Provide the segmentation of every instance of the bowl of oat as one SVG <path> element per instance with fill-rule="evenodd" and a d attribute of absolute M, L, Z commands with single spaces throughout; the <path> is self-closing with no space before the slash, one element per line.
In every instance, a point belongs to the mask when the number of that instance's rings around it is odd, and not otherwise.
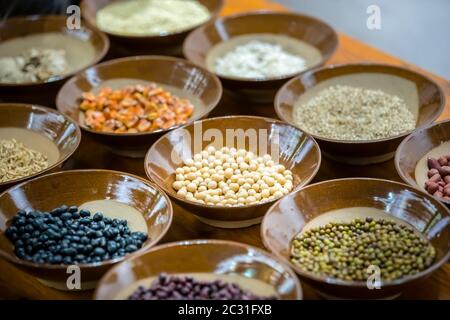
<path fill-rule="evenodd" d="M 3 22 L 0 27 L 0 101 L 7 102 L 23 102 L 47 105 L 53 105 L 56 93 L 66 79 L 77 72 L 98 62 L 104 57 L 109 48 L 109 39 L 101 32 L 88 26 L 82 20 L 79 28 L 72 29 L 66 24 L 67 17 L 63 16 L 33 16 L 9 18 Z"/>
<path fill-rule="evenodd" d="M 400 142 L 415 129 L 427 126 L 437 119 L 445 106 L 445 97 L 440 87 L 432 80 L 423 75 L 402 67 L 376 64 L 347 64 L 320 68 L 301 75 L 286 83 L 278 92 L 275 99 L 275 109 L 278 116 L 283 120 L 296 126 L 315 137 L 319 143 L 324 155 L 334 161 L 354 165 L 365 165 L 379 163 L 392 159 Z"/>

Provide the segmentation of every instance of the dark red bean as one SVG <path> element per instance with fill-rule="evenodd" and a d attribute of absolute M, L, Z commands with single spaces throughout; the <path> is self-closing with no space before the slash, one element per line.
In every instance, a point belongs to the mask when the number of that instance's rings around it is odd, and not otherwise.
<path fill-rule="evenodd" d="M 436 174 L 430 178 L 429 181 L 432 182 L 436 182 L 436 183 L 440 181 L 441 179 L 441 178 L 440 174 Z"/>
<path fill-rule="evenodd" d="M 438 169 L 441 176 L 444 177 L 448 175 L 450 175 L 450 166 L 445 166 L 441 167 L 440 169 Z"/>
<path fill-rule="evenodd" d="M 427 183 L 426 181 L 426 189 L 430 194 L 434 194 L 439 188 L 439 184 L 437 183 L 428 181 Z"/>
<path fill-rule="evenodd" d="M 439 170 L 441 166 L 438 161 L 437 159 L 432 158 L 428 158 L 427 163 L 429 169 L 437 169 Z"/>
<path fill-rule="evenodd" d="M 441 198 L 442 196 L 443 198 L 443 192 L 439 191 L 436 191 L 433 195 L 433 196 Z"/>

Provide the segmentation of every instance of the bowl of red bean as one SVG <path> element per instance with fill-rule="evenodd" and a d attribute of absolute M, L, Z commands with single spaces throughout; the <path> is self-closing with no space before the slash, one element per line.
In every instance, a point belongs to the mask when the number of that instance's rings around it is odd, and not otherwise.
<path fill-rule="evenodd" d="M 139 56 L 118 59 L 105 62 L 92 67 L 78 74 L 65 83 L 59 92 L 55 103 L 59 111 L 75 120 L 88 135 L 106 146 L 113 152 L 120 155 L 132 157 L 143 157 L 146 151 L 163 133 L 206 117 L 218 104 L 222 95 L 222 87 L 218 78 L 212 73 L 185 60 L 170 57 L 152 56 Z"/>
<path fill-rule="evenodd" d="M 430 194 L 447 204 L 450 205 L 450 121 L 443 121 L 416 131 L 404 139 L 397 150 L 395 160 L 395 164 L 398 174 L 406 183 Z"/>
<path fill-rule="evenodd" d="M 98 284 L 94 297 L 97 300 L 241 300 L 301 300 L 303 295 L 300 283 L 292 270 L 286 265 L 270 254 L 254 247 L 240 243 L 220 240 L 190 240 L 165 244 L 154 248 L 142 254 L 137 255 L 114 267 L 107 272 Z"/>

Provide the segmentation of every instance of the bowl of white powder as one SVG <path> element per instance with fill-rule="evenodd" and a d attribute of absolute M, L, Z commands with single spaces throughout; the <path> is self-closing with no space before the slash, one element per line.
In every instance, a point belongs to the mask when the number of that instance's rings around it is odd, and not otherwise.
<path fill-rule="evenodd" d="M 264 11 L 253 12 L 220 18 L 215 21 L 193 31 L 186 39 L 183 46 L 183 54 L 190 60 L 205 67 L 219 76 L 227 89 L 234 94 L 245 99 L 258 102 L 271 102 L 277 89 L 287 80 L 306 71 L 324 64 L 333 53 L 338 43 L 336 32 L 327 24 L 314 18 L 294 13 L 283 13 Z"/>

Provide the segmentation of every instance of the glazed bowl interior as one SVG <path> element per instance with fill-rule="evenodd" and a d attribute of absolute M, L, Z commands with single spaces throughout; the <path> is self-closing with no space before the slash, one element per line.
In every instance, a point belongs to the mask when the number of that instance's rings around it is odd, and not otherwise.
<path fill-rule="evenodd" d="M 111 4 L 123 1 L 125 0 L 83 0 L 81 3 L 82 14 L 84 19 L 85 19 L 92 25 L 96 26 L 96 20 L 97 12 L 103 8 Z M 106 33 L 115 37 L 128 38 L 141 39 L 160 38 L 169 37 L 173 35 L 184 34 L 199 26 L 194 26 L 174 32 L 150 35 L 129 35 L 107 32 L 109 31 L 103 31 Z M 209 11 L 211 16 L 210 20 L 214 19 L 219 13 L 223 5 L 223 0 L 198 0 L 201 4 L 205 6 Z"/>
<path fill-rule="evenodd" d="M 445 105 L 445 97 L 442 91 L 436 83 L 422 75 L 401 67 L 385 65 L 367 64 L 352 64 L 326 67 L 310 71 L 291 80 L 282 87 L 278 92 L 275 99 L 275 111 L 281 119 L 296 126 L 294 113 L 297 105 L 307 102 L 321 91 L 334 85 L 344 85 L 374 90 L 380 90 L 403 99 L 416 119 L 416 128 L 427 126 L 439 117 Z M 402 139 L 413 130 L 395 136 L 376 140 L 341 140 L 318 136 L 313 133 L 309 133 L 316 138 L 321 146 L 325 155 L 341 162 L 352 164 L 368 164 L 381 162 L 391 159 Z"/>
<path fill-rule="evenodd" d="M 427 166 L 426 155 L 430 152 L 435 153 L 431 156 L 437 159 L 438 157 L 450 154 L 450 125 L 450 121 L 443 121 L 419 130 L 417 130 L 403 140 L 398 149 L 395 158 L 395 164 L 398 174 L 406 183 L 423 191 L 425 191 L 424 183 L 427 179 L 426 173 L 428 168 Z M 449 205 L 450 202 L 443 199 L 439 199 Z"/>
<path fill-rule="evenodd" d="M 446 262 L 450 255 L 450 214 L 446 207 L 435 199 L 409 186 L 392 181 L 360 178 L 362 179 L 344 179 L 327 181 L 308 186 L 282 199 L 271 207 L 264 218 L 261 227 L 261 234 L 265 247 L 291 265 L 303 280 L 309 283 L 325 296 L 353 298 L 383 298 L 396 296 L 404 290 L 406 286 L 426 277 Z M 320 216 L 322 220 L 319 225 L 334 221 L 348 222 L 358 216 L 361 211 L 361 218 L 365 209 L 357 209 L 357 213 L 348 211 L 338 216 L 332 214 L 321 216 L 328 212 L 348 208 L 374 208 L 379 209 L 396 219 L 405 222 L 416 229 L 429 240 L 436 250 L 436 257 L 434 263 L 427 269 L 415 275 L 388 282 L 381 282 L 381 290 L 368 290 L 366 282 L 348 281 L 317 275 L 302 269 L 289 261 L 290 255 L 291 242 L 295 236 L 303 230 L 311 221 Z M 376 219 L 376 212 L 372 217 Z"/>
<path fill-rule="evenodd" d="M 34 105 L 5 103 L 0 105 L 0 139 L 4 139 L 8 140 L 15 139 L 26 147 L 40 152 L 47 156 L 49 166 L 45 169 L 33 175 L 0 183 L 0 191 L 17 183 L 48 172 L 59 169 L 70 156 L 75 152 L 79 145 L 81 140 L 81 133 L 77 124 L 69 118 L 52 109 Z"/>
<path fill-rule="evenodd" d="M 88 69 L 67 81 L 58 94 L 56 103 L 58 110 L 79 122 L 83 129 L 99 135 L 119 135 L 123 136 L 146 135 L 160 132 L 165 130 L 141 133 L 118 134 L 93 131 L 87 127 L 82 119 L 82 113 L 79 108 L 83 92 L 98 92 L 101 87 L 109 86 L 114 89 L 119 89 L 127 85 L 146 84 L 154 82 L 166 88 L 182 98 L 190 99 L 194 106 L 194 112 L 188 122 L 192 122 L 209 114 L 219 102 L 222 94 L 222 88 L 219 80 L 212 74 L 184 60 L 174 58 L 155 56 L 139 56 L 108 61 Z"/>
<path fill-rule="evenodd" d="M 105 56 L 109 48 L 109 40 L 105 35 L 96 29 L 86 26 L 82 23 L 81 28 L 72 30 L 67 28 L 67 16 L 30 16 L 26 17 L 16 17 L 4 20 L 0 26 L 0 41 L 2 42 L 0 52 L 0 57 L 7 57 L 16 56 L 21 53 L 32 48 L 64 49 L 66 53 L 66 57 L 68 65 L 68 69 L 64 74 L 52 77 L 44 81 L 45 83 L 52 82 L 66 78 L 89 66 L 97 63 Z M 29 82 L 25 83 L 1 83 L 0 86 L 15 87 L 38 85 L 44 83 L 40 81 L 36 83 Z M 23 37 L 27 37 L 29 41 L 25 42 L 16 41 Z M 54 38 L 55 35 L 64 37 L 58 38 Z M 44 35 L 45 33 L 47 37 L 40 37 Z"/>
<path fill-rule="evenodd" d="M 58 282 L 65 278 L 66 266 L 62 265 L 38 264 L 19 259 L 14 255 L 12 243 L 7 239 L 4 233 L 13 218 L 19 210 L 36 210 L 47 212 L 64 204 L 79 206 L 87 202 L 98 200 L 113 200 L 134 208 L 142 214 L 146 224 L 148 233 L 148 238 L 137 252 L 147 250 L 158 242 L 169 229 L 172 219 L 172 207 L 170 201 L 164 193 L 151 183 L 139 177 L 119 172 L 104 170 L 77 170 L 56 173 L 40 177 L 15 186 L 0 195 L 0 255 L 17 266 L 22 268 L 41 279 L 54 282 Z M 83 269 L 82 281 L 91 281 L 98 280 L 107 267 L 126 258 L 121 257 L 97 263 L 84 264 L 78 265 Z"/>
<path fill-rule="evenodd" d="M 313 179 L 319 169 L 321 160 L 320 150 L 314 139 L 292 126 L 273 119 L 247 116 L 230 116 L 203 120 L 182 128 L 170 132 L 158 140 L 149 150 L 145 159 L 145 169 L 148 177 L 163 189 L 170 196 L 179 203 L 186 205 L 198 216 L 226 221 L 245 220 L 261 217 L 264 213 L 269 203 L 262 203 L 237 207 L 214 206 L 200 204 L 181 198 L 172 187 L 175 177 L 175 170 L 182 165 L 182 161 L 192 157 L 195 153 L 199 153 L 209 145 L 219 148 L 226 146 L 245 149 L 251 151 L 260 156 L 269 153 L 277 161 L 293 172 L 293 181 L 294 189 L 305 185 Z M 211 137 L 215 137 L 213 142 Z"/>
<path fill-rule="evenodd" d="M 234 242 L 217 240 L 191 240 L 158 246 L 143 254 L 136 256 L 117 265 L 113 268 L 101 279 L 94 296 L 95 300 L 110 300 L 122 298 L 123 292 L 131 293 L 136 289 L 140 281 L 157 276 L 161 273 L 174 274 L 213 273 L 219 275 L 236 275 L 261 281 L 274 287 L 280 299 L 298 300 L 302 299 L 302 289 L 296 276 L 286 265 L 279 262 L 270 255 L 259 249 L 246 245 Z"/>
<path fill-rule="evenodd" d="M 305 59 L 305 64 L 308 69 L 322 65 L 334 52 L 338 43 L 337 34 L 329 25 L 315 18 L 295 13 L 284 13 L 262 11 L 253 12 L 220 18 L 215 21 L 195 30 L 186 38 L 183 48 L 183 52 L 186 58 L 213 71 L 214 69 L 214 61 L 239 45 L 246 43 L 251 40 L 257 39 L 268 42 L 275 42 L 294 54 L 301 54 Z M 291 78 L 292 74 L 278 77 L 261 79 L 254 79 L 226 76 L 219 76 L 223 79 L 250 82 L 254 81 L 261 82 Z M 294 45 L 285 39 L 279 41 L 271 40 L 271 35 L 283 36 L 302 41 L 305 45 L 298 44 Z"/>

